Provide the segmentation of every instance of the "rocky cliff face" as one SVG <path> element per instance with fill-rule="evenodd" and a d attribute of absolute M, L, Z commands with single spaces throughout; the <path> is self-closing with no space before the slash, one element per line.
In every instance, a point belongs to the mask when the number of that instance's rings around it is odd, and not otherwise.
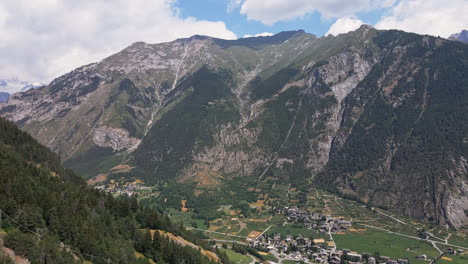
<path fill-rule="evenodd" d="M 366 25 L 354 32 L 321 38 L 300 31 L 284 32 L 273 36 L 228 41 L 199 36 L 161 44 L 137 43 L 100 62 L 82 67 L 55 80 L 46 87 L 17 94 L 0 107 L 0 114 L 14 121 L 61 155 L 69 166 L 88 176 L 93 176 L 122 163 L 132 163 L 147 180 L 165 179 L 196 183 L 198 188 L 213 188 L 233 177 L 254 177 L 259 180 L 274 179 L 298 184 L 309 183 L 319 184 L 347 196 L 413 216 L 457 227 L 467 224 L 467 189 L 468 183 L 466 165 L 467 148 L 466 85 L 467 49 L 464 44 L 395 31 L 378 31 Z"/>

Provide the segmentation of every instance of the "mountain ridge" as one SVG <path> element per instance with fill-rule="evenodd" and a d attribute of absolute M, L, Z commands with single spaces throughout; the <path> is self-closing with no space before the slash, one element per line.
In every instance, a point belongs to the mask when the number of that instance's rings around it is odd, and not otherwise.
<path fill-rule="evenodd" d="M 467 224 L 466 208 L 467 188 L 463 116 L 456 114 L 447 127 L 454 133 L 453 140 L 446 140 L 445 132 L 432 135 L 421 131 L 421 124 L 441 128 L 439 117 L 427 123 L 437 111 L 459 112 L 466 108 L 462 103 L 453 104 L 458 108 L 450 108 L 446 100 L 434 101 L 430 95 L 437 92 L 439 98 L 453 98 L 444 89 L 449 86 L 461 99 L 467 87 L 462 83 L 445 77 L 451 75 L 464 79 L 459 74 L 465 63 L 462 58 L 468 54 L 464 45 L 438 38 L 397 31 L 379 31 L 367 25 L 349 33 L 318 38 L 302 31 L 292 31 L 273 36 L 221 41 L 207 37 L 195 37 L 158 44 L 135 43 L 100 62 L 81 67 L 56 79 L 41 89 L 13 95 L 9 102 L 0 106 L 0 114 L 16 122 L 64 158 L 66 165 L 90 177 L 105 173 L 118 164 L 125 163 L 136 167 L 135 172 L 147 182 L 169 180 L 185 184 L 194 183 L 194 193 L 204 193 L 234 177 L 252 177 L 259 180 L 272 179 L 287 181 L 296 184 L 319 184 L 354 199 L 384 207 L 415 217 L 454 227 L 460 227 Z M 448 172 L 435 175 L 420 168 L 406 175 L 403 171 L 411 171 L 411 165 L 399 162 L 402 154 L 415 153 L 410 145 L 421 146 L 426 157 L 441 156 Z M 389 179 L 398 184 L 394 191 L 382 191 L 380 186 Z M 421 181 L 421 188 L 413 194 L 426 194 L 419 197 L 412 197 L 410 181 Z M 414 130 L 422 135 L 426 143 L 418 145 Z M 368 146 L 361 135 L 368 134 L 374 142 Z M 423 156 L 415 155 L 415 162 L 428 162 Z M 433 141 L 452 147 L 437 148 Z M 446 79 L 451 85 L 443 85 L 437 79 Z M 434 61 L 442 62 L 447 68 L 434 65 Z M 434 172 L 442 169 L 442 165 L 433 167 Z M 439 182 L 448 187 L 439 188 Z M 410 196 L 414 203 L 407 203 Z"/>

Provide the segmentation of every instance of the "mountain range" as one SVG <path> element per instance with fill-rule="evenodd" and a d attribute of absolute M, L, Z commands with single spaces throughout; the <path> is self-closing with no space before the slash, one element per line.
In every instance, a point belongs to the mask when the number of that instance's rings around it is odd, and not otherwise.
<path fill-rule="evenodd" d="M 455 228 L 464 227 L 468 222 L 468 135 L 468 84 L 468 46 L 461 42 L 392 30 L 380 31 L 365 25 L 355 31 L 336 36 L 318 37 L 300 30 L 283 32 L 270 36 L 226 40 L 199 36 L 157 44 L 138 42 L 99 62 L 83 66 L 54 80 L 44 87 L 14 94 L 7 102 L 0 105 L 0 115 L 13 121 L 61 156 L 66 166 L 89 178 L 110 172 L 117 165 L 127 165 L 134 169 L 128 172 L 144 179 L 147 184 L 169 181 L 192 186 L 193 196 L 216 190 L 230 179 L 248 177 L 260 181 L 282 181 L 297 185 L 316 185 L 369 205 L 377 206 L 420 219 Z"/>
<path fill-rule="evenodd" d="M 463 42 L 468 42 L 468 32 L 467 30 L 463 30 L 459 33 L 456 33 L 451 35 L 449 38 L 451 40 L 457 40 Z"/>
<path fill-rule="evenodd" d="M 40 87 L 45 85 L 45 83 L 39 82 L 31 82 L 23 81 L 16 79 L 2 79 L 4 80 L 0 80 L 0 92 L 5 92 L 11 94 L 17 92 L 21 92 Z"/>

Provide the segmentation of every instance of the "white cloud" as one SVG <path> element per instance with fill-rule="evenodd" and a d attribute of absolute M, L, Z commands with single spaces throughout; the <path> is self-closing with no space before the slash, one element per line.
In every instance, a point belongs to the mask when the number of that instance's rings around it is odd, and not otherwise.
<path fill-rule="evenodd" d="M 406 1 L 401 1 L 394 7 L 376 24 L 376 28 L 381 29 L 396 29 L 423 34 L 438 35 L 442 37 L 447 37 L 453 33 L 459 32 L 463 29 L 468 28 L 468 17 L 466 13 L 468 9 L 468 1 L 464 0 L 452 0 L 448 1 L 434 0 L 408 0 Z"/>
<path fill-rule="evenodd" d="M 247 34 L 243 36 L 243 38 L 256 37 L 258 37 L 271 36 L 275 34 L 268 32 L 262 32 L 264 33 L 260 33 L 253 35 L 251 35 Z"/>
<path fill-rule="evenodd" d="M 227 10 L 228 12 L 232 12 L 236 9 L 239 8 L 242 2 L 242 0 L 230 0 L 227 6 Z"/>
<path fill-rule="evenodd" d="M 336 36 L 337 35 L 342 33 L 346 33 L 358 29 L 364 22 L 356 18 L 352 17 L 342 17 L 344 18 L 337 19 L 335 23 L 333 24 L 325 35 L 327 35 L 331 34 Z"/>
<path fill-rule="evenodd" d="M 57 76 L 85 64 L 97 61 L 122 49 L 134 42 L 139 41 L 154 43 L 168 41 L 197 34 L 206 35 L 228 39 L 237 39 L 236 35 L 227 28 L 224 22 L 214 22 L 180 17 L 178 9 L 174 7 L 175 0 L 115 0 L 111 1 L 101 0 L 5 0 L 0 2 L 0 79 L 10 79 L 15 78 L 31 81 L 48 81 Z"/>
<path fill-rule="evenodd" d="M 279 21 L 289 20 L 304 16 L 316 12 L 320 12 L 322 16 L 327 19 L 354 15 L 358 12 L 369 11 L 380 8 L 384 8 L 392 6 L 396 0 L 326 0 L 328 1 L 320 0 L 244 0 L 241 6 L 240 13 L 246 15 L 249 20 L 256 20 L 268 25 L 271 25 Z"/>

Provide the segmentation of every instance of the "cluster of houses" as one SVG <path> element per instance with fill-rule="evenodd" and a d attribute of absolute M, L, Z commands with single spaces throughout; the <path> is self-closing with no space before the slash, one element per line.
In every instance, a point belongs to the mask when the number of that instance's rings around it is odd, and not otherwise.
<path fill-rule="evenodd" d="M 462 249 L 460 249 L 448 248 L 446 252 L 447 254 L 454 255 L 461 255 L 465 253 L 466 252 Z"/>
<path fill-rule="evenodd" d="M 128 183 L 124 185 L 112 184 L 110 184 L 106 189 L 106 185 L 102 185 L 96 186 L 93 188 L 100 190 L 102 190 L 108 193 L 117 194 L 125 194 L 129 196 L 130 196 L 134 195 L 137 190 L 147 190 L 151 189 L 151 187 L 145 186 L 140 185 L 140 184 L 134 182 L 132 183 Z"/>
<path fill-rule="evenodd" d="M 381 264 L 385 263 L 386 264 L 407 264 L 410 262 L 406 259 L 401 259 L 393 260 L 386 256 L 381 256 L 375 257 L 370 254 L 365 252 L 361 254 L 345 249 L 341 250 L 337 250 L 333 252 L 328 261 L 317 262 L 320 263 L 324 263 L 339 264 L 342 259 L 347 261 L 351 264 L 365 264 L 363 263 L 372 264 L 377 264 L 377 263 Z"/>
<path fill-rule="evenodd" d="M 278 256 L 287 259 L 299 261 L 303 261 L 307 263 L 312 259 L 312 260 L 318 257 L 322 257 L 327 259 L 330 254 L 330 250 L 335 245 L 330 243 L 331 241 L 327 242 L 323 239 L 310 239 L 300 234 L 296 236 L 286 235 L 286 237 L 276 233 L 272 235 L 264 234 L 251 242 L 251 246 L 264 248 L 276 252 Z"/>
<path fill-rule="evenodd" d="M 278 213 L 285 215 L 288 222 L 293 223 L 302 223 L 307 228 L 312 230 L 316 230 L 324 233 L 329 231 L 333 233 L 348 230 L 352 225 L 352 220 L 345 220 L 344 217 L 332 217 L 319 213 L 313 212 L 303 211 L 298 208 L 294 206 L 292 207 L 285 207 L 278 210 L 277 209 Z"/>
<path fill-rule="evenodd" d="M 462 249 L 447 248 L 445 252 L 443 252 L 447 255 L 462 255 L 466 252 Z M 424 254 L 421 255 L 419 255 L 415 258 L 422 260 L 431 261 L 433 260 L 426 255 Z M 449 261 L 451 261 L 450 259 Z"/>
<path fill-rule="evenodd" d="M 285 236 L 278 234 L 269 235 L 264 234 L 251 242 L 251 246 L 256 247 L 265 248 L 276 253 L 276 255 L 283 259 L 287 259 L 297 261 L 301 261 L 305 263 L 323 263 L 338 264 L 345 260 L 352 264 L 361 264 L 359 263 L 380 264 L 408 264 L 408 260 L 402 259 L 393 260 L 385 256 L 381 256 L 377 259 L 370 253 L 360 253 L 346 249 L 340 250 L 335 250 L 335 245 L 333 241 L 327 241 L 321 238 L 314 239 L 310 239 L 302 235 L 294 236 L 289 235 Z"/>

